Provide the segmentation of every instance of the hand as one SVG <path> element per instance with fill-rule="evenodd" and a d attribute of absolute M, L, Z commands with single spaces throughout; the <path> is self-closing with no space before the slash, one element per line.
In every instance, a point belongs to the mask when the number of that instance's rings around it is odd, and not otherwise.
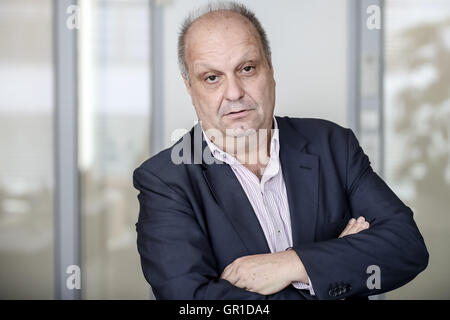
<path fill-rule="evenodd" d="M 235 286 L 250 291 L 265 295 L 277 293 L 289 285 L 294 281 L 308 282 L 308 277 L 305 269 L 298 255 L 292 250 L 273 253 L 253 255 L 241 257 L 237 259 L 225 268 L 220 278 L 228 281 Z"/>
<path fill-rule="evenodd" d="M 220 278 L 228 281 L 235 286 L 250 291 L 265 295 L 273 294 L 280 291 L 295 281 L 308 283 L 308 276 L 305 267 L 294 250 L 273 253 L 245 256 L 237 259 L 225 268 Z M 370 227 L 370 225 L 362 216 L 357 219 L 351 218 L 348 224 L 338 238 L 341 238 L 348 235 L 355 234 Z"/>
<path fill-rule="evenodd" d="M 371 226 L 370 225 L 367 221 L 366 222 L 364 217 L 361 216 L 357 219 L 353 219 L 355 218 L 350 219 L 346 227 L 343 231 L 338 238 L 341 238 L 345 236 L 358 233 L 363 230 L 367 229 Z"/>
<path fill-rule="evenodd" d="M 371 226 L 370 225 L 367 221 L 366 222 L 364 217 L 361 216 L 357 219 L 353 219 L 355 218 L 350 219 L 349 222 L 346 227 L 343 231 L 338 238 L 341 238 L 345 236 L 358 233 L 363 230 L 367 229 Z M 339 300 L 345 300 L 345 298 L 341 299 Z"/>

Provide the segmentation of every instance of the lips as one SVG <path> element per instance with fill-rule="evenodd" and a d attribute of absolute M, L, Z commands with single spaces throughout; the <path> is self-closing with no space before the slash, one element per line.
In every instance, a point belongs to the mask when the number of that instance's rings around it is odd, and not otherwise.
<path fill-rule="evenodd" d="M 237 111 L 230 112 L 226 115 L 237 114 L 242 113 L 246 111 L 249 111 L 249 109 L 245 109 Z"/>
<path fill-rule="evenodd" d="M 231 112 L 227 114 L 226 115 L 227 118 L 236 120 L 237 119 L 245 117 L 252 111 L 255 109 L 245 109 L 243 110 Z"/>

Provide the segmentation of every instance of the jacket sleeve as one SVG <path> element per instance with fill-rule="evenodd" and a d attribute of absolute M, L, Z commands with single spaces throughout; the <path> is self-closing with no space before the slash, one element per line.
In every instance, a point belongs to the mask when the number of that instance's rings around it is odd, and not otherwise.
<path fill-rule="evenodd" d="M 372 169 L 368 158 L 364 153 L 352 131 L 347 128 L 347 146 L 346 191 L 351 213 L 354 218 L 362 216 L 370 223 L 370 228 L 355 234 L 336 239 L 302 245 L 294 249 L 301 259 L 314 286 L 314 290 L 319 299 L 340 299 L 351 295 L 365 296 L 378 294 L 395 289 L 410 281 L 427 267 L 429 256 L 424 241 L 413 219 L 413 214 Z M 378 286 L 371 276 L 379 276 L 380 281 Z M 377 267 L 380 272 L 374 271 Z"/>
<path fill-rule="evenodd" d="M 227 281 L 219 278 L 221 273 L 217 270 L 214 253 L 210 245 L 207 233 L 200 226 L 196 219 L 189 202 L 178 192 L 159 178 L 155 173 L 141 167 L 135 170 L 133 178 L 135 187 L 140 191 L 138 198 L 140 205 L 139 219 L 136 225 L 137 231 L 137 245 L 141 260 L 141 264 L 144 275 L 157 299 L 208 299 L 212 300 L 221 299 L 250 299 L 254 300 L 267 299 L 305 299 L 307 295 L 290 286 L 273 295 L 265 296 L 236 287 Z"/>

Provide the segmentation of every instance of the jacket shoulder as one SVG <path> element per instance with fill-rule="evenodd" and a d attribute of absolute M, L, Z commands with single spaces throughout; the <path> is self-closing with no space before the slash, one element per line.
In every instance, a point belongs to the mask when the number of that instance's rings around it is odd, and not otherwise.
<path fill-rule="evenodd" d="M 348 129 L 336 123 L 329 120 L 316 118 L 298 118 L 290 117 L 284 116 L 286 117 L 277 117 L 278 122 L 282 121 L 300 131 L 322 130 L 323 131 L 344 131 L 348 130 Z"/>
<path fill-rule="evenodd" d="M 176 152 L 175 148 L 182 142 L 184 137 L 183 137 L 170 147 L 163 150 L 141 163 L 134 171 L 135 176 L 136 172 L 142 170 L 150 172 L 155 175 L 161 178 L 168 178 L 179 175 L 186 170 L 186 166 L 182 164 L 177 164 L 173 157 L 176 156 Z"/>
<path fill-rule="evenodd" d="M 154 173 L 159 172 L 165 168 L 166 166 L 170 164 L 170 158 L 172 147 L 170 147 L 147 159 L 138 166 L 135 170 L 144 169 L 144 170 L 154 172 Z"/>
<path fill-rule="evenodd" d="M 314 141 L 321 140 L 324 138 L 328 138 L 332 136 L 338 139 L 346 139 L 350 130 L 334 122 L 327 120 L 323 119 L 311 118 L 297 118 L 285 117 L 277 118 L 278 123 L 282 125 L 289 126 L 298 132 L 302 135 L 309 141 Z"/>

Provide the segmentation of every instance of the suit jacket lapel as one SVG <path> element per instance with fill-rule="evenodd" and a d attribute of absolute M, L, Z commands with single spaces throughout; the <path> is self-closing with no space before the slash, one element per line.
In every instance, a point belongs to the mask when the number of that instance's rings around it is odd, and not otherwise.
<path fill-rule="evenodd" d="M 305 149 L 308 141 L 284 119 L 277 117 L 277 122 L 279 127 L 280 143 L 280 159 L 288 198 L 291 222 L 293 245 L 295 247 L 302 244 L 314 242 L 318 203 L 319 171 L 319 161 L 317 155 L 308 154 Z"/>
<path fill-rule="evenodd" d="M 235 230 L 242 240 L 250 255 L 270 252 L 265 236 L 257 217 L 239 181 L 229 165 L 224 163 L 205 164 L 202 160 L 201 164 L 204 178 L 214 197 L 233 226 Z M 211 153 L 202 135 L 202 149 L 198 148 L 199 143 L 194 144 L 194 157 L 198 159 L 203 159 L 202 155 L 205 153 L 205 148 L 210 155 Z M 198 124 L 194 130 L 202 130 Z M 202 152 L 201 156 L 198 152 Z"/>
<path fill-rule="evenodd" d="M 254 211 L 244 191 L 229 165 L 225 164 L 214 164 L 209 166 L 205 173 L 205 178 L 208 180 L 220 206 L 229 219 L 238 234 L 247 248 L 250 254 L 270 253 L 270 251 L 265 236 Z"/>

